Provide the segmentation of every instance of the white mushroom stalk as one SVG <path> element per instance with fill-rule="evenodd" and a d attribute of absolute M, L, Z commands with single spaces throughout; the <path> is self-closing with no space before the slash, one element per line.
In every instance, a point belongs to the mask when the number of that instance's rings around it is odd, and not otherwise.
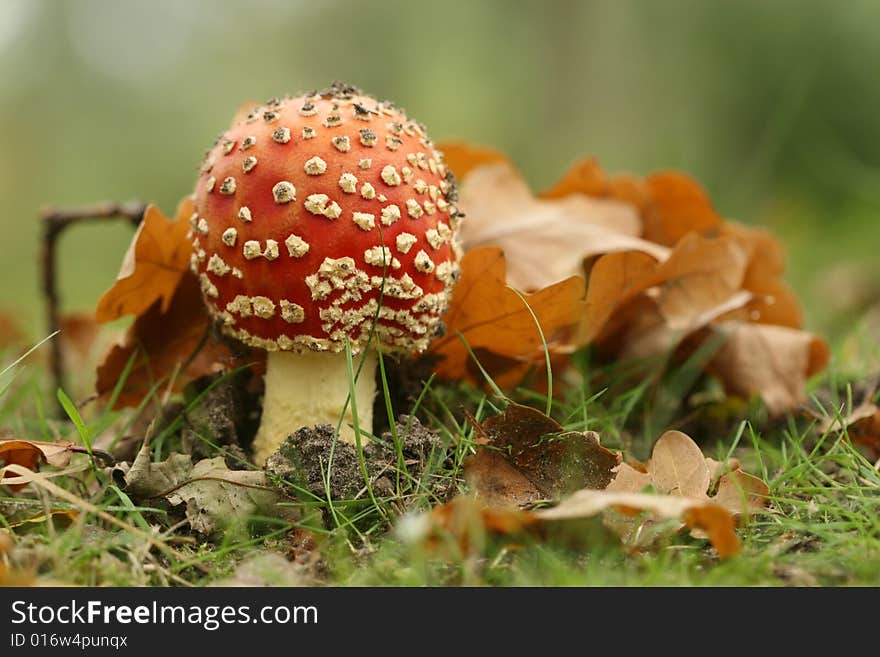
<path fill-rule="evenodd" d="M 255 462 L 262 464 L 296 428 L 321 424 L 339 425 L 339 440 L 353 444 L 356 442 L 350 395 L 351 381 L 347 365 L 345 352 L 299 353 L 277 351 L 268 353 L 267 358 L 262 420 L 253 447 Z M 375 376 L 378 356 L 371 350 L 363 354 L 363 363 L 354 385 L 358 425 L 362 444 L 369 443 L 369 434 L 372 430 L 372 410 L 376 391 Z M 354 374 L 357 375 L 360 357 L 354 356 Z"/>

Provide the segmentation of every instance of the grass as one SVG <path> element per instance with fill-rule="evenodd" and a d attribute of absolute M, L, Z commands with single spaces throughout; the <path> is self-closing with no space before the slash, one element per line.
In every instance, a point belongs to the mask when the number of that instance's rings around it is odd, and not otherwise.
<path fill-rule="evenodd" d="M 733 455 L 771 486 L 770 513 L 758 515 L 739 531 L 743 546 L 740 556 L 720 561 L 706 542 L 680 533 L 664 533 L 650 549 L 627 549 L 593 522 L 569 532 L 562 541 L 478 535 L 466 552 L 453 543 L 431 550 L 401 540 L 401 523 L 443 501 L 449 491 L 463 490 L 462 464 L 475 442 L 465 411 L 480 420 L 502 409 L 507 400 L 464 385 L 427 381 L 411 408 L 393 408 L 393 413 L 416 413 L 443 441 L 418 477 L 398 467 L 391 492 L 374 490 L 368 483 L 354 499 L 329 501 L 296 489 L 304 509 L 326 513 L 307 513 L 297 522 L 255 517 L 231 527 L 210 542 L 192 533 L 179 510 L 156 500 L 133 500 L 112 471 L 77 455 L 63 474 L 18 492 L 0 487 L 0 525 L 13 535 L 16 546 L 6 558 L 16 569 L 49 581 L 91 585 L 142 586 L 148 585 L 201 586 L 234 576 L 237 565 L 269 551 L 293 558 L 295 575 L 306 583 L 344 585 L 610 585 L 615 586 L 880 585 L 880 471 L 840 432 L 820 434 L 816 420 L 802 414 L 777 421 L 768 419 L 759 403 L 739 403 L 721 397 L 711 381 L 699 376 L 699 358 L 672 368 L 661 362 L 596 367 L 585 352 L 574 359 L 584 381 L 552 399 L 526 386 L 510 393 L 512 399 L 550 412 L 568 430 L 598 430 L 606 445 L 643 458 L 663 429 L 680 425 L 700 442 L 706 454 L 721 460 Z M 13 435 L 37 439 L 77 435 L 91 448 L 102 440 L 114 445 L 137 421 L 131 411 L 106 413 L 91 406 L 76 408 L 68 394 L 60 394 L 71 423 L 46 419 L 42 371 L 27 363 L 0 399 L 0 424 Z M 831 374 L 817 384 L 829 400 L 810 404 L 820 414 L 835 416 L 854 403 L 851 388 Z M 172 422 L 154 446 L 154 461 L 180 449 L 181 417 Z M 202 450 L 222 455 L 213 436 L 203 435 Z M 385 360 L 382 364 L 382 398 L 391 405 Z M 193 412 L 206 396 L 190 396 L 187 411 Z M 316 551 L 301 548 L 303 537 L 319 546 Z M 394 442 L 410 428 L 390 434 Z M 687 398 L 706 400 L 682 407 Z M 150 411 L 148 402 L 134 413 Z M 404 458 L 397 444 L 398 466 Z"/>

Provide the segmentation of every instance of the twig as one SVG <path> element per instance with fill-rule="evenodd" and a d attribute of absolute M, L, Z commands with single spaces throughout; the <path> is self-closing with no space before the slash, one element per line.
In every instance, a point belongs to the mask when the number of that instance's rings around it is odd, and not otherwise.
<path fill-rule="evenodd" d="M 60 300 L 57 283 L 57 242 L 62 233 L 71 225 L 88 221 L 126 219 L 136 228 L 142 220 L 146 205 L 140 202 L 120 203 L 107 202 L 78 209 L 61 209 L 47 208 L 41 212 L 43 228 L 42 260 L 43 290 L 46 301 L 48 330 L 50 335 L 59 330 Z M 62 356 L 61 339 L 54 339 L 50 345 L 50 367 L 53 383 L 56 390 L 64 386 L 64 370 Z M 56 407 L 60 418 L 65 416 L 59 403 Z"/>

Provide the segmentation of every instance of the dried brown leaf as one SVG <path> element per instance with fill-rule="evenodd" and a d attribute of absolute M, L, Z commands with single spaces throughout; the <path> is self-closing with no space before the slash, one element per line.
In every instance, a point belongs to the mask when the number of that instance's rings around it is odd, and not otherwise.
<path fill-rule="evenodd" d="M 509 162 L 508 156 L 497 150 L 489 147 L 472 145 L 464 142 L 445 142 L 438 144 L 438 149 L 443 153 L 445 163 L 460 181 L 474 169 L 481 166 Z"/>
<path fill-rule="evenodd" d="M 769 489 L 765 483 L 758 478 L 743 472 L 734 458 L 725 465 L 705 456 L 693 440 L 684 433 L 672 430 L 667 432 L 655 443 L 650 461 L 644 467 L 644 473 L 625 463 L 618 467 L 616 476 L 606 489 L 610 491 L 633 493 L 642 492 L 648 485 L 659 494 L 683 497 L 715 503 L 735 515 L 755 513 L 766 506 Z M 715 496 L 709 496 L 713 481 L 717 478 Z"/>
<path fill-rule="evenodd" d="M 835 416 L 828 416 L 820 417 L 817 426 L 817 431 L 823 434 L 830 432 L 837 432 L 845 430 L 852 442 L 863 447 L 872 461 L 880 460 L 880 407 L 871 401 L 876 388 L 872 386 L 866 392 L 863 401 L 854 408 L 847 414 L 839 418 Z"/>
<path fill-rule="evenodd" d="M 546 198 L 559 198 L 579 192 L 593 197 L 612 199 L 630 203 L 639 209 L 643 223 L 641 238 L 669 247 L 673 246 L 688 233 L 695 232 L 711 236 L 723 223 L 703 189 L 692 178 L 677 172 L 659 172 L 641 180 L 626 176 L 609 178 L 592 158 L 575 163 L 559 181 L 542 195 Z"/>
<path fill-rule="evenodd" d="M 460 238 L 466 251 L 481 246 L 496 246 L 503 249 L 508 259 L 507 277 L 510 284 L 524 290 L 540 288 L 579 273 L 584 259 L 610 252 L 641 250 L 663 260 L 669 252 L 665 247 L 640 239 L 641 221 L 632 205 L 613 200 L 591 198 L 582 194 L 575 194 L 556 199 L 540 199 L 533 196 L 526 183 L 510 163 L 501 162 L 476 167 L 461 181 L 459 206 L 468 217 L 460 229 Z"/>
<path fill-rule="evenodd" d="M 59 440 L 55 442 L 49 442 L 15 439 L 0 439 L 0 484 L 4 483 L 5 466 L 15 464 L 36 472 L 41 462 L 57 467 L 62 468 L 68 465 L 73 454 L 84 449 L 66 440 Z M 15 491 L 27 484 L 8 484 Z"/>
<path fill-rule="evenodd" d="M 735 532 L 735 521 L 727 510 L 712 502 L 673 495 L 662 495 L 606 490 L 581 490 L 554 507 L 534 512 L 534 518 L 545 521 L 571 520 L 591 517 L 609 510 L 615 510 L 628 515 L 637 515 L 648 511 L 654 520 L 661 519 L 679 520 L 693 529 L 704 531 L 721 558 L 725 558 L 737 554 L 739 550 L 739 541 Z"/>
<path fill-rule="evenodd" d="M 505 256 L 499 248 L 483 247 L 465 254 L 461 262 L 461 278 L 455 287 L 449 308 L 443 319 L 447 330 L 446 335 L 432 343 L 428 353 L 440 358 L 435 371 L 444 379 L 477 381 L 468 366 L 469 356 L 458 335 L 462 335 L 472 350 L 482 349 L 522 364 L 522 373 L 532 364 L 543 362 L 544 352 L 540 333 L 529 308 L 537 318 L 551 352 L 569 347 L 560 337 L 577 322 L 581 311 L 580 305 L 584 290 L 582 278 L 572 277 L 526 296 L 525 301 L 515 292 L 507 287 Z"/>
<path fill-rule="evenodd" d="M 697 445 L 684 433 L 677 431 L 667 431 L 655 444 L 649 467 L 653 483 L 659 492 L 686 497 L 699 497 L 705 495 L 710 483 L 710 470 L 705 458 Z"/>
<path fill-rule="evenodd" d="M 191 199 L 187 196 L 179 205 L 174 220 L 170 222 L 155 205 L 149 206 L 125 256 L 116 282 L 99 300 L 96 310 L 97 322 L 108 322 L 126 315 L 140 316 L 159 300 L 161 312 L 167 311 L 184 274 L 188 269 L 191 246 L 186 237 L 193 208 Z"/>
<path fill-rule="evenodd" d="M 543 499 L 555 499 L 582 488 L 605 488 L 614 476 L 613 471 L 619 462 L 619 455 L 601 446 L 596 432 L 564 432 L 562 426 L 539 410 L 513 403 L 503 412 L 475 426 L 485 442 L 465 463 L 465 475 L 475 495 L 491 507 L 505 507 L 522 506 Z"/>
<path fill-rule="evenodd" d="M 717 317 L 747 303 L 751 298 L 741 290 L 749 255 L 734 238 L 705 238 L 693 232 L 678 243 L 664 262 L 655 261 L 639 253 L 608 254 L 595 263 L 590 272 L 585 313 L 579 335 L 582 341 L 615 342 L 617 351 L 630 351 L 645 357 L 647 350 L 631 337 L 627 339 L 627 327 L 633 324 L 633 309 L 626 307 L 640 295 L 646 296 L 656 310 L 662 323 L 661 329 L 682 337 L 704 326 Z M 644 330 L 641 334 L 643 342 L 663 344 Z"/>
<path fill-rule="evenodd" d="M 474 496 L 488 508 L 510 508 L 527 506 L 545 497 L 541 490 L 513 465 L 497 449 L 479 448 L 476 453 L 467 459 L 464 464 L 465 477 Z"/>
<path fill-rule="evenodd" d="M 805 385 L 807 379 L 825 368 L 830 356 L 828 345 L 824 340 L 805 332 L 781 326 L 748 323 L 737 321 L 725 321 L 714 325 L 713 330 L 725 338 L 724 344 L 713 357 L 709 366 L 710 371 L 720 378 L 729 393 L 745 396 L 759 394 L 772 414 L 780 414 L 796 408 L 806 400 Z"/>
<path fill-rule="evenodd" d="M 714 503 L 726 509 L 735 516 L 748 516 L 762 511 L 767 504 L 770 489 L 764 481 L 737 468 L 721 476 L 718 481 L 716 493 L 711 498 Z"/>
<path fill-rule="evenodd" d="M 200 288 L 194 276 L 188 272 L 182 277 L 166 311 L 162 311 L 161 304 L 157 301 L 130 326 L 122 342 L 111 348 L 97 369 L 96 392 L 105 398 L 113 391 L 131 357 L 136 359 L 117 402 L 117 407 L 138 405 L 154 384 L 179 372 L 173 387 L 177 391 L 188 381 L 203 375 L 217 372 L 233 360 L 229 351 L 220 341 L 205 340 L 210 324 L 210 318 L 202 303 Z"/>

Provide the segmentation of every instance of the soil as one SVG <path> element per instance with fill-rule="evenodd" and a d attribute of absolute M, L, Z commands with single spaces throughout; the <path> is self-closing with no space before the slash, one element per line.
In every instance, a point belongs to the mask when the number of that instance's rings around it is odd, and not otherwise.
<path fill-rule="evenodd" d="M 181 436 L 182 445 L 185 451 L 192 454 L 194 458 L 206 458 L 216 455 L 216 451 L 206 440 L 227 451 L 227 467 L 238 470 L 242 461 L 248 461 L 243 447 L 252 441 L 259 422 L 259 398 L 248 391 L 249 374 L 245 372 L 219 382 L 207 392 L 201 402 L 187 415 Z M 220 375 L 201 377 L 188 387 L 187 396 L 195 396 L 205 391 Z"/>
<path fill-rule="evenodd" d="M 326 499 L 328 495 L 335 500 L 364 498 L 365 482 L 356 446 L 335 440 L 334 426 L 327 424 L 299 429 L 289 436 L 274 455 L 269 457 L 266 466 L 267 471 L 307 491 L 319 499 Z M 440 443 L 437 434 L 427 429 L 414 417 L 401 415 L 396 423 L 407 471 L 414 479 L 420 476 L 432 451 Z M 392 481 L 398 458 L 391 432 L 384 432 L 381 441 L 374 441 L 364 446 L 363 453 L 366 469 L 375 495 L 390 495 L 393 491 Z M 325 488 L 325 476 L 329 469 L 329 485 Z"/>

